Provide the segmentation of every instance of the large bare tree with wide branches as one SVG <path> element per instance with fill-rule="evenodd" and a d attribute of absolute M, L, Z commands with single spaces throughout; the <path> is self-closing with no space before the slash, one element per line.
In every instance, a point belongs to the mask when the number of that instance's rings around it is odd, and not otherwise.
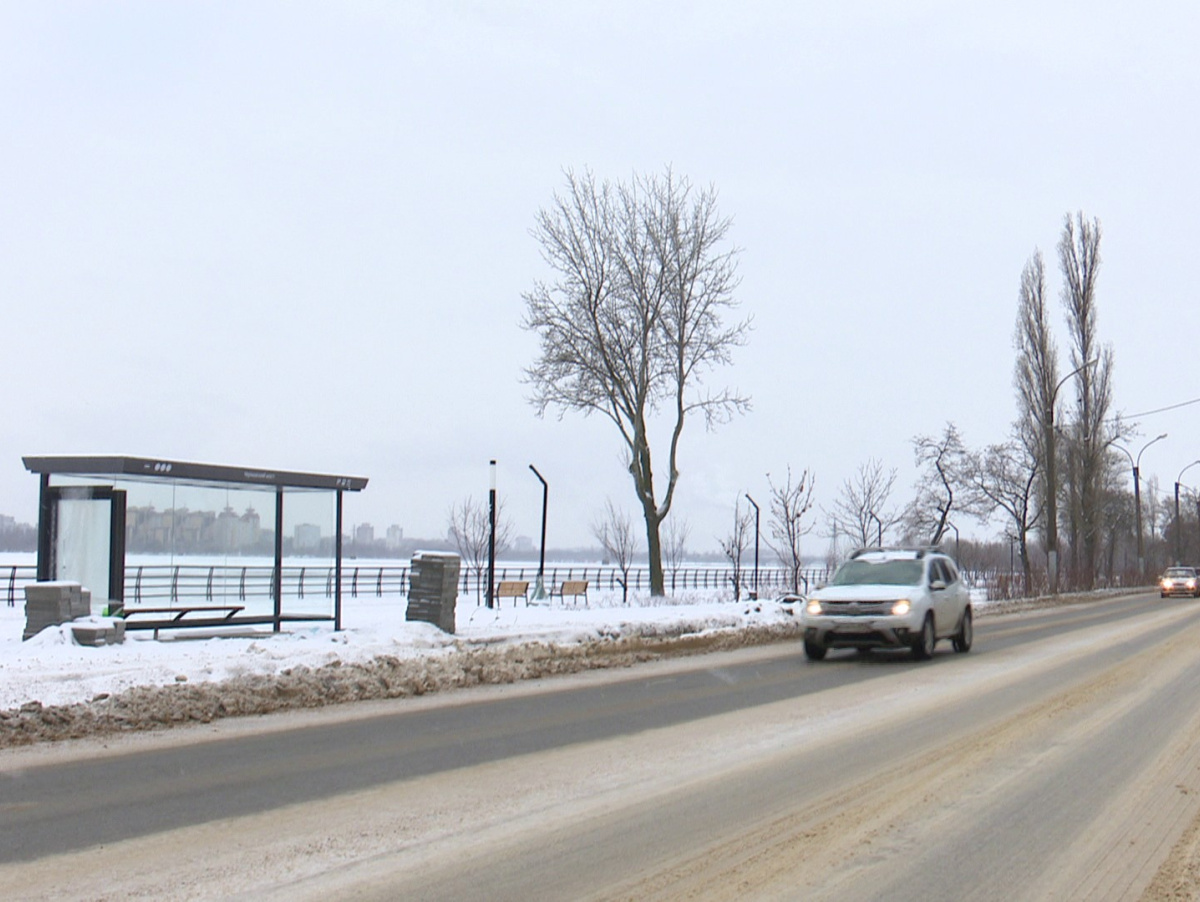
<path fill-rule="evenodd" d="M 668 168 L 662 175 L 634 176 L 629 183 L 597 182 L 591 173 L 566 173 L 566 189 L 538 214 L 532 233 L 553 276 L 552 282 L 538 282 L 524 297 L 527 307 L 523 325 L 540 338 L 538 358 L 525 372 L 539 416 L 551 409 L 601 415 L 612 421 L 621 437 L 646 531 L 652 595 L 664 595 L 660 526 L 669 514 L 679 476 L 679 444 L 686 420 L 698 415 L 710 429 L 749 407 L 748 399 L 728 388 L 708 389 L 702 379 L 714 369 L 730 364 L 733 349 L 745 343 L 749 320 L 725 321 L 736 307 L 738 249 L 726 242 L 732 221 L 718 214 L 715 189 L 698 189 Z M 666 450 L 666 488 L 656 486 L 651 443 L 651 430 L 662 435 Z"/>

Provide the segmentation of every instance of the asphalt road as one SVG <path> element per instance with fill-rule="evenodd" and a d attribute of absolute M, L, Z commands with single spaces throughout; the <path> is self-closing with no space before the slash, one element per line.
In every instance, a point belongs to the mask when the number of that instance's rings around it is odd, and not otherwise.
<path fill-rule="evenodd" d="M 797 644 L 694 658 L 628 670 L 310 716 L 293 729 L 289 719 L 267 719 L 266 730 L 196 731 L 89 754 L 0 756 L 0 881 L 36 894 L 63 880 L 62 861 L 85 865 L 136 848 L 142 865 L 113 876 L 119 886 L 184 898 L 277 892 L 280 898 L 797 898 L 1000 898 L 1067 898 L 1096 873 L 1112 873 L 1094 897 L 1136 898 L 1169 868 L 1189 867 L 1184 842 L 1200 809 L 1200 763 L 1190 750 L 1200 736 L 1200 604 L 1141 596 L 1015 617 L 977 619 L 975 650 L 958 656 L 943 642 L 931 663 L 912 663 L 905 655 L 833 653 L 821 664 L 806 663 Z M 1133 855 L 1118 827 L 1150 800 L 1153 810 L 1137 815 Z"/>

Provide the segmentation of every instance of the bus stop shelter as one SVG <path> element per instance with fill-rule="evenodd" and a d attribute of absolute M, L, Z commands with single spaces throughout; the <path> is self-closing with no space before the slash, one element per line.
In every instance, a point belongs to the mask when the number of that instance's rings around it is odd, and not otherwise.
<path fill-rule="evenodd" d="M 287 471 L 113 455 L 97 456 L 24 456 L 25 468 L 40 476 L 37 565 L 37 581 L 72 580 L 82 583 L 114 613 L 125 607 L 126 579 L 127 513 L 155 512 L 153 500 L 165 498 L 171 512 L 164 546 L 175 555 L 176 532 L 183 534 L 178 497 L 199 509 L 181 508 L 192 520 L 210 525 L 208 541 L 218 534 L 226 554 L 248 546 L 234 527 L 245 526 L 245 516 L 239 520 L 233 507 L 234 500 L 249 498 L 256 537 L 260 533 L 253 501 L 272 511 L 274 528 L 261 529 L 262 544 L 270 543 L 273 559 L 269 611 L 224 618 L 221 625 L 272 623 L 276 632 L 288 620 L 333 620 L 335 630 L 341 630 L 341 600 L 343 501 L 346 492 L 359 492 L 368 484 L 365 477 Z M 293 614 L 284 611 L 285 510 L 294 507 L 309 509 L 331 508 L 332 544 L 325 553 L 330 557 L 332 612 Z M 152 501 L 147 507 L 128 508 L 129 494 Z M 320 528 L 306 524 L 311 532 Z"/>

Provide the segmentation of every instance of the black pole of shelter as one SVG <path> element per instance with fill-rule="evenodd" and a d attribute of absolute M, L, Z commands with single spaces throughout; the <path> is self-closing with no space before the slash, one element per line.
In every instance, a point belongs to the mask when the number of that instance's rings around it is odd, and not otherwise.
<path fill-rule="evenodd" d="M 335 536 L 335 623 L 334 627 L 335 631 L 341 631 L 342 596 L 341 592 L 342 570 L 342 540 L 343 518 L 343 491 L 339 489 L 336 493 Z"/>
<path fill-rule="evenodd" d="M 50 497 L 50 473 L 42 473 L 40 479 L 38 534 L 37 565 L 37 581 L 47 581 L 51 579 L 52 547 L 51 537 L 52 529 L 52 512 Z"/>
<path fill-rule="evenodd" d="M 283 546 L 283 487 L 277 487 L 275 502 L 275 521 L 273 587 L 274 615 L 273 632 L 281 632 L 282 608 L 282 568 Z"/>

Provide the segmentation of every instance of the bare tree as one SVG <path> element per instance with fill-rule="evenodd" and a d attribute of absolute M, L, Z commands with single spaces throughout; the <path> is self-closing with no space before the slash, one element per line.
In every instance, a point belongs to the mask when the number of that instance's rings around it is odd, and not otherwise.
<path fill-rule="evenodd" d="M 663 548 L 664 564 L 672 571 L 672 589 L 674 589 L 674 575 L 683 564 L 686 552 L 686 544 L 690 534 L 690 527 L 686 519 L 682 519 L 677 516 L 667 519 L 663 539 Z"/>
<path fill-rule="evenodd" d="M 722 551 L 731 564 L 734 601 L 740 601 L 740 593 L 742 585 L 742 558 L 749 543 L 754 519 L 749 510 L 741 510 L 740 505 L 740 496 L 735 500 L 734 519 L 731 532 L 725 537 L 719 540 Z"/>
<path fill-rule="evenodd" d="M 845 535 L 860 548 L 882 543 L 883 536 L 901 520 L 895 509 L 888 507 L 888 502 L 897 477 L 896 469 L 885 470 L 880 460 L 873 459 L 860 466 L 855 476 L 844 483 L 840 495 L 835 499 L 832 512 L 826 512 L 834 535 Z"/>
<path fill-rule="evenodd" d="M 592 532 L 610 560 L 614 562 L 621 574 L 618 579 L 623 591 L 623 604 L 628 604 L 628 575 L 638 547 L 631 519 L 627 513 L 617 508 L 609 498 L 603 515 L 592 524 Z"/>
<path fill-rule="evenodd" d="M 948 422 L 941 437 L 918 436 L 913 439 L 915 460 L 918 467 L 923 469 L 916 486 L 916 496 L 905 514 L 905 527 L 908 534 L 914 541 L 923 541 L 935 546 L 941 543 L 952 512 L 956 510 L 972 513 L 969 497 L 956 499 L 955 492 L 966 483 L 968 468 L 968 456 L 956 427 Z"/>
<path fill-rule="evenodd" d="M 660 526 L 670 511 L 678 478 L 678 451 L 685 420 L 698 414 L 710 429 L 749 407 L 748 399 L 728 389 L 710 391 L 702 385 L 706 372 L 730 364 L 733 349 L 744 343 L 750 324 L 744 320 L 727 325 L 723 318 L 736 307 L 738 250 L 725 244 L 732 221 L 718 214 L 715 189 L 694 190 L 690 182 L 667 169 L 662 176 L 635 176 L 629 184 L 596 183 L 592 175 L 567 173 L 567 190 L 539 213 L 532 233 L 556 279 L 550 284 L 537 283 L 524 297 L 528 308 L 522 325 L 539 336 L 539 357 L 525 372 L 539 416 L 550 410 L 596 413 L 612 421 L 620 434 L 646 530 L 652 595 L 664 594 Z M 667 436 L 666 488 L 659 499 L 652 464 L 650 428 L 657 424 Z"/>
<path fill-rule="evenodd" d="M 800 575 L 803 565 L 801 553 L 801 538 L 814 529 L 815 524 L 804 526 L 803 518 L 813 506 L 812 498 L 814 482 L 807 469 L 801 472 L 798 479 L 794 481 L 792 471 L 788 466 L 786 482 L 777 486 L 767 474 L 770 490 L 769 513 L 769 535 L 768 544 L 788 570 L 791 591 L 798 595 L 800 591 Z"/>
<path fill-rule="evenodd" d="M 490 535 L 491 531 L 490 514 L 488 505 L 469 497 L 452 506 L 448 515 L 448 532 L 464 563 L 476 574 L 477 603 L 480 599 L 484 572 L 488 564 Z M 498 556 L 510 547 L 513 530 L 512 522 L 503 514 L 503 502 L 498 500 L 496 508 L 496 528 L 495 551 Z"/>
<path fill-rule="evenodd" d="M 1024 422 L 1014 425 L 1013 436 L 1005 443 L 989 446 L 980 453 L 969 453 L 967 459 L 967 490 L 975 495 L 973 508 L 980 519 L 987 519 L 995 509 L 1002 510 L 1007 520 L 1006 535 L 1016 542 L 1020 556 L 1026 590 L 1031 586 L 1032 572 L 1028 543 L 1030 533 L 1038 525 L 1044 510 L 1038 502 L 1036 489 L 1041 476 L 1037 452 L 1039 438 Z"/>
<path fill-rule="evenodd" d="M 1092 587 L 1097 573 L 1102 520 L 1101 503 L 1103 473 L 1108 446 L 1115 437 L 1106 425 L 1112 401 L 1111 377 L 1113 364 L 1112 345 L 1100 346 L 1097 335 L 1097 306 L 1095 292 L 1100 260 L 1099 249 L 1101 234 L 1099 220 L 1086 221 L 1081 212 L 1074 219 L 1067 214 L 1058 248 L 1064 282 L 1062 296 L 1070 339 L 1070 359 L 1078 374 L 1076 399 L 1069 426 L 1067 474 L 1068 520 L 1073 570 L 1078 583 L 1086 588 Z"/>
<path fill-rule="evenodd" d="M 1159 525 L 1163 517 L 1165 504 L 1160 492 L 1158 477 L 1151 475 L 1145 481 L 1145 487 L 1142 493 L 1144 502 L 1146 506 L 1145 511 L 1144 521 L 1149 532 L 1148 540 L 1146 544 L 1146 558 L 1150 571 L 1154 572 L 1159 569 L 1158 549 L 1160 536 Z"/>
<path fill-rule="evenodd" d="M 1018 410 L 1018 434 L 1032 438 L 1031 448 L 1039 477 L 1040 510 L 1046 549 L 1050 557 L 1049 564 L 1051 589 L 1057 591 L 1058 557 L 1058 494 L 1059 490 L 1056 421 L 1059 386 L 1057 348 L 1051 332 L 1046 292 L 1044 262 L 1040 251 L 1035 251 L 1022 272 L 1014 344 L 1017 352 L 1014 373 Z"/>
<path fill-rule="evenodd" d="M 1136 519 L 1133 493 L 1124 489 L 1125 474 L 1124 459 L 1112 449 L 1108 447 L 1100 477 L 1101 553 L 1100 568 L 1110 586 L 1114 583 L 1117 567 L 1117 552 L 1123 542 L 1127 555 L 1132 545 L 1135 561 L 1136 557 L 1135 535 Z"/>

